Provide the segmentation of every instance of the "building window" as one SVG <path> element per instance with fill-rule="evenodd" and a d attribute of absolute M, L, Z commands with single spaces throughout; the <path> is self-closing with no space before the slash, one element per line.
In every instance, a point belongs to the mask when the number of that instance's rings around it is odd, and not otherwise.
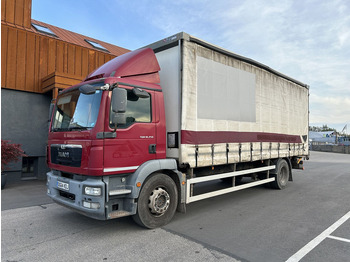
<path fill-rule="evenodd" d="M 22 173 L 27 173 L 34 174 L 34 163 L 36 158 L 34 157 L 23 157 L 22 162 Z"/>
<path fill-rule="evenodd" d="M 28 180 L 37 179 L 38 171 L 38 157 L 23 157 L 22 160 L 22 171 L 21 180 Z"/>
<path fill-rule="evenodd" d="M 86 40 L 85 41 L 94 47 L 94 48 L 99 49 L 103 51 L 109 52 L 107 49 L 100 44 L 91 40 L 84 39 Z"/>
<path fill-rule="evenodd" d="M 32 26 L 39 32 L 53 36 L 58 37 L 48 28 L 47 27 L 32 23 Z"/>

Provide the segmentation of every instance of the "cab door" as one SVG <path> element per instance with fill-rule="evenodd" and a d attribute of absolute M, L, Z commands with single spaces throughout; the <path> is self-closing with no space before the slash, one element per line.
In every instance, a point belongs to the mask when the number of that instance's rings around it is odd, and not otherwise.
<path fill-rule="evenodd" d="M 134 172 L 142 163 L 156 158 L 156 139 L 155 110 L 156 108 L 153 102 L 154 95 L 154 91 L 147 91 L 148 97 L 142 96 L 140 98 L 132 88 L 125 88 L 127 91 L 127 105 L 125 114 L 126 116 L 126 124 L 118 125 L 115 138 L 104 138 L 104 172 L 106 175 L 110 174 L 127 173 Z M 113 132 L 114 126 L 111 120 L 112 113 L 109 107 L 109 123 L 106 127 L 106 132 Z"/>

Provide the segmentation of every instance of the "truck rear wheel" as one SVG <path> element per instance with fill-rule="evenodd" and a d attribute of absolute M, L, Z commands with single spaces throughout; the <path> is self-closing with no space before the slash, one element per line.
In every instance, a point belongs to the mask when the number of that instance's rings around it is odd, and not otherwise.
<path fill-rule="evenodd" d="M 271 182 L 270 185 L 272 188 L 277 189 L 281 189 L 285 188 L 289 179 L 290 171 L 288 163 L 283 159 L 279 159 L 277 162 L 275 172 L 275 174 L 270 174 L 275 177 L 275 181 Z"/>
<path fill-rule="evenodd" d="M 133 217 L 134 221 L 141 226 L 152 229 L 163 226 L 170 222 L 175 213 L 178 201 L 178 195 L 177 188 L 175 183 L 169 176 L 162 174 L 155 174 L 148 180 L 145 183 L 141 190 L 138 201 L 137 212 Z"/>

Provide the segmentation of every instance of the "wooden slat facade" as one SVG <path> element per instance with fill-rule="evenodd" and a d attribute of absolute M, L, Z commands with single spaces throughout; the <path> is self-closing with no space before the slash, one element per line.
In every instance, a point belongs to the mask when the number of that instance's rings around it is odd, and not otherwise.
<path fill-rule="evenodd" d="M 52 90 L 42 82 L 48 77 L 53 75 L 62 77 L 69 76 L 65 82 L 72 80 L 72 85 L 77 83 L 77 79 L 81 81 L 91 72 L 106 62 L 121 54 L 128 52 L 129 50 L 108 44 L 104 43 L 104 46 L 108 46 L 110 50 L 117 50 L 113 53 L 109 53 L 97 50 L 87 44 L 83 39 L 92 39 L 63 29 L 51 26 L 52 31 L 55 30 L 57 37 L 47 35 L 36 31 L 31 24 L 31 0 L 2 0 L 1 5 L 1 15 L 2 19 L 1 30 L 1 87 L 10 89 L 38 93 L 44 93 Z M 52 89 L 57 88 L 62 88 L 59 84 L 51 85 Z M 42 25 L 44 23 L 33 20 L 36 23 Z M 81 39 L 79 43 L 77 39 Z M 72 42 L 69 41 L 71 37 Z"/>
<path fill-rule="evenodd" d="M 1 20 L 13 24 L 24 27 L 25 28 L 31 28 L 31 0 L 2 0 L 1 3 Z"/>
<path fill-rule="evenodd" d="M 43 92 L 46 92 L 51 90 L 54 88 L 64 89 L 73 85 L 80 83 L 82 80 L 82 78 L 76 75 L 55 72 L 51 74 L 50 74 L 42 79 L 42 88 Z"/>
<path fill-rule="evenodd" d="M 11 165 L 11 182 L 18 182 L 29 177 L 42 180 L 46 179 L 47 168 L 45 159 L 47 142 L 49 107 L 52 98 L 56 98 L 60 90 L 79 83 L 92 71 L 109 60 L 125 53 L 129 50 L 35 20 L 31 19 L 31 0 L 1 0 L 1 102 L 3 106 L 2 114 L 1 139 L 10 140 L 14 143 L 19 143 L 26 152 L 26 157 Z M 33 24 L 43 26 L 52 31 L 55 36 L 41 32 Z M 98 43 L 109 51 L 104 51 L 96 48 L 84 40 L 87 39 Z M 27 167 L 30 157 L 32 171 L 30 174 L 22 172 L 23 166 Z"/>
<path fill-rule="evenodd" d="M 42 93 L 41 82 L 43 78 L 50 74 L 55 72 L 65 74 L 74 75 L 78 78 L 82 79 L 95 69 L 116 56 L 67 43 L 53 38 L 7 25 L 2 24 L 2 54 L 1 87 L 18 90 L 31 92 Z"/>

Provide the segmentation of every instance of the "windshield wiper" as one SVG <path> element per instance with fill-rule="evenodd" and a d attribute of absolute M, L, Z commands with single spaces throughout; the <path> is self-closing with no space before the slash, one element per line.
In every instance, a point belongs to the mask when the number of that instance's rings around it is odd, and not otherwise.
<path fill-rule="evenodd" d="M 68 131 L 77 130 L 87 130 L 88 128 L 87 127 L 79 126 L 75 126 L 71 127 L 68 127 Z"/>
<path fill-rule="evenodd" d="M 68 127 L 68 131 L 77 130 L 87 130 L 87 127 L 79 125 L 77 122 L 71 122 L 69 126 Z"/>
<path fill-rule="evenodd" d="M 78 126 L 72 126 L 74 127 L 62 128 L 53 128 L 52 131 L 55 132 L 63 132 L 67 131 L 80 130 L 88 130 L 88 127 Z"/>
<path fill-rule="evenodd" d="M 68 128 L 53 128 L 52 131 L 55 132 L 59 132 L 68 131 Z"/>

